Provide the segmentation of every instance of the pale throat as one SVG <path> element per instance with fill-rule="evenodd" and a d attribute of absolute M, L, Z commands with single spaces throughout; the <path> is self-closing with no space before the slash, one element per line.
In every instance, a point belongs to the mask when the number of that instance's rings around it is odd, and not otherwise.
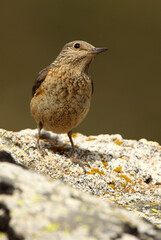
<path fill-rule="evenodd" d="M 88 71 L 90 64 L 92 60 L 91 58 L 87 58 L 87 57 L 82 59 L 78 60 L 69 62 L 65 61 L 64 60 L 62 65 L 62 61 L 55 61 L 54 64 L 58 71 L 59 71 L 66 73 L 71 74 L 71 75 L 76 77 L 82 75 L 82 74 L 84 75 L 88 75 Z"/>

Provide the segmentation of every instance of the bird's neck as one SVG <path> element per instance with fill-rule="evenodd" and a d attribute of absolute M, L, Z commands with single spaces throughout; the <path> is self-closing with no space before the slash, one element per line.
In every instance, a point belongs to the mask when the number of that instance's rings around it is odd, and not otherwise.
<path fill-rule="evenodd" d="M 82 78 L 80 77 L 86 78 L 87 75 L 88 77 L 88 72 L 78 70 L 80 69 L 78 68 L 72 68 L 74 67 L 70 68 L 69 66 L 63 66 L 59 67 L 59 72 L 60 72 L 64 75 L 66 75 L 70 77 L 68 78 L 78 79 Z"/>
<path fill-rule="evenodd" d="M 92 60 L 91 60 L 87 62 L 84 62 L 80 61 L 82 62 L 70 63 L 63 63 L 59 61 L 55 60 L 57 61 L 53 61 L 55 62 L 53 63 L 55 67 L 58 71 L 63 73 L 67 73 L 75 77 L 83 75 L 87 75 L 87 76 L 89 75 L 88 72 L 89 67 Z"/>

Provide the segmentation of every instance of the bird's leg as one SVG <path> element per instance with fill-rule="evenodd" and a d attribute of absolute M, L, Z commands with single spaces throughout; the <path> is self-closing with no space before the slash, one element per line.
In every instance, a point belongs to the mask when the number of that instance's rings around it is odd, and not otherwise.
<path fill-rule="evenodd" d="M 72 137 L 72 130 L 67 133 L 67 134 L 71 143 L 73 151 L 73 153 L 74 153 L 72 158 L 71 159 L 74 164 L 78 164 L 79 166 L 83 168 L 84 172 L 86 172 L 85 167 L 86 166 L 90 167 L 89 166 L 89 164 L 87 163 L 83 163 L 77 154 L 77 151 L 76 153 L 75 148 Z"/>
<path fill-rule="evenodd" d="M 67 134 L 71 143 L 73 151 L 74 152 L 75 152 L 75 148 L 72 137 L 72 130 L 67 133 Z"/>
<path fill-rule="evenodd" d="M 40 122 L 37 126 L 38 130 L 37 143 L 36 145 L 37 149 L 37 150 L 41 152 L 39 140 L 40 140 L 40 134 L 43 127 L 42 123 Z"/>

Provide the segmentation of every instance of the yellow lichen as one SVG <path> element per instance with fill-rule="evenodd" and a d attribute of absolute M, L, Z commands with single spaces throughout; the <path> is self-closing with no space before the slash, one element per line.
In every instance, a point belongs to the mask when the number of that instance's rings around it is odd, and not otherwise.
<path fill-rule="evenodd" d="M 88 137 L 90 138 L 86 139 L 86 141 L 92 141 L 96 139 L 97 138 L 92 137 Z"/>
<path fill-rule="evenodd" d="M 93 169 L 92 168 L 90 172 L 85 172 L 88 174 L 93 174 L 98 173 L 100 175 L 105 175 L 105 173 L 101 170 L 102 171 L 98 170 L 100 169 L 94 168 Z"/>
<path fill-rule="evenodd" d="M 22 200 L 18 200 L 17 203 L 20 207 L 21 206 L 24 204 L 24 201 Z"/>
<path fill-rule="evenodd" d="M 108 184 L 108 186 L 109 186 L 113 189 L 115 190 L 115 186 L 112 184 Z"/>
<path fill-rule="evenodd" d="M 19 156 L 24 155 L 24 152 L 19 152 L 18 154 Z"/>
<path fill-rule="evenodd" d="M 158 212 L 158 210 L 156 209 L 150 209 L 154 212 Z"/>
<path fill-rule="evenodd" d="M 113 142 L 117 145 L 121 145 L 123 142 L 118 139 Z"/>
<path fill-rule="evenodd" d="M 65 171 L 66 174 L 69 174 L 70 172 L 69 168 L 68 170 L 67 168 Z"/>
<path fill-rule="evenodd" d="M 120 166 L 118 167 L 117 167 L 114 169 L 112 170 L 118 173 L 121 173 L 122 171 L 122 167 Z"/>
<path fill-rule="evenodd" d="M 102 161 L 102 163 L 107 170 L 108 163 L 106 161 Z"/>
<path fill-rule="evenodd" d="M 121 174 L 120 177 L 124 178 L 127 183 L 131 183 L 132 181 L 129 177 L 123 174 Z"/>
<path fill-rule="evenodd" d="M 69 236 L 70 234 L 69 230 L 67 229 L 65 229 L 63 233 L 64 233 L 65 236 Z"/>
<path fill-rule="evenodd" d="M 78 134 L 79 133 L 72 133 L 72 138 L 76 138 Z"/>
<path fill-rule="evenodd" d="M 35 236 L 33 236 L 33 240 L 38 240 L 38 238 L 35 234 Z"/>
<path fill-rule="evenodd" d="M 40 200 L 41 199 L 40 195 L 36 194 L 38 195 L 36 195 L 30 199 L 32 202 L 36 202 Z"/>
<path fill-rule="evenodd" d="M 150 203 L 153 205 L 160 205 L 160 203 L 152 202 Z"/>
<path fill-rule="evenodd" d="M 108 192 L 106 191 L 104 191 L 104 195 L 108 194 Z"/>
<path fill-rule="evenodd" d="M 55 231 L 59 229 L 60 227 L 58 223 L 52 223 L 48 225 L 47 225 L 45 229 L 45 231 Z"/>

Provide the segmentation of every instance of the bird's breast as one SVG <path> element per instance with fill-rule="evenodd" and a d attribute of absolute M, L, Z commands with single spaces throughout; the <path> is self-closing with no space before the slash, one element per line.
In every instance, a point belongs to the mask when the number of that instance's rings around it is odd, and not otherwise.
<path fill-rule="evenodd" d="M 69 71 L 68 73 L 67 71 L 63 72 L 60 71 L 56 72 L 52 72 L 51 70 L 47 76 L 46 80 L 44 82 L 43 87 L 47 97 L 52 101 L 55 102 L 55 101 L 59 102 L 65 106 L 66 104 L 70 104 L 72 100 L 73 102 L 81 101 L 91 99 L 92 91 L 91 79 L 88 76 L 84 75 L 73 76 L 73 74 Z"/>
<path fill-rule="evenodd" d="M 64 72 L 60 73 L 60 72 L 55 73 L 55 72 L 50 70 L 45 80 L 36 92 L 31 102 L 31 109 L 33 116 L 43 123 L 44 127 L 48 130 L 52 130 L 54 132 L 65 132 L 69 131 L 77 126 L 84 118 L 89 110 L 92 93 L 92 88 L 91 79 L 87 76 L 83 75 L 81 76 L 73 77 L 70 72 Z"/>

